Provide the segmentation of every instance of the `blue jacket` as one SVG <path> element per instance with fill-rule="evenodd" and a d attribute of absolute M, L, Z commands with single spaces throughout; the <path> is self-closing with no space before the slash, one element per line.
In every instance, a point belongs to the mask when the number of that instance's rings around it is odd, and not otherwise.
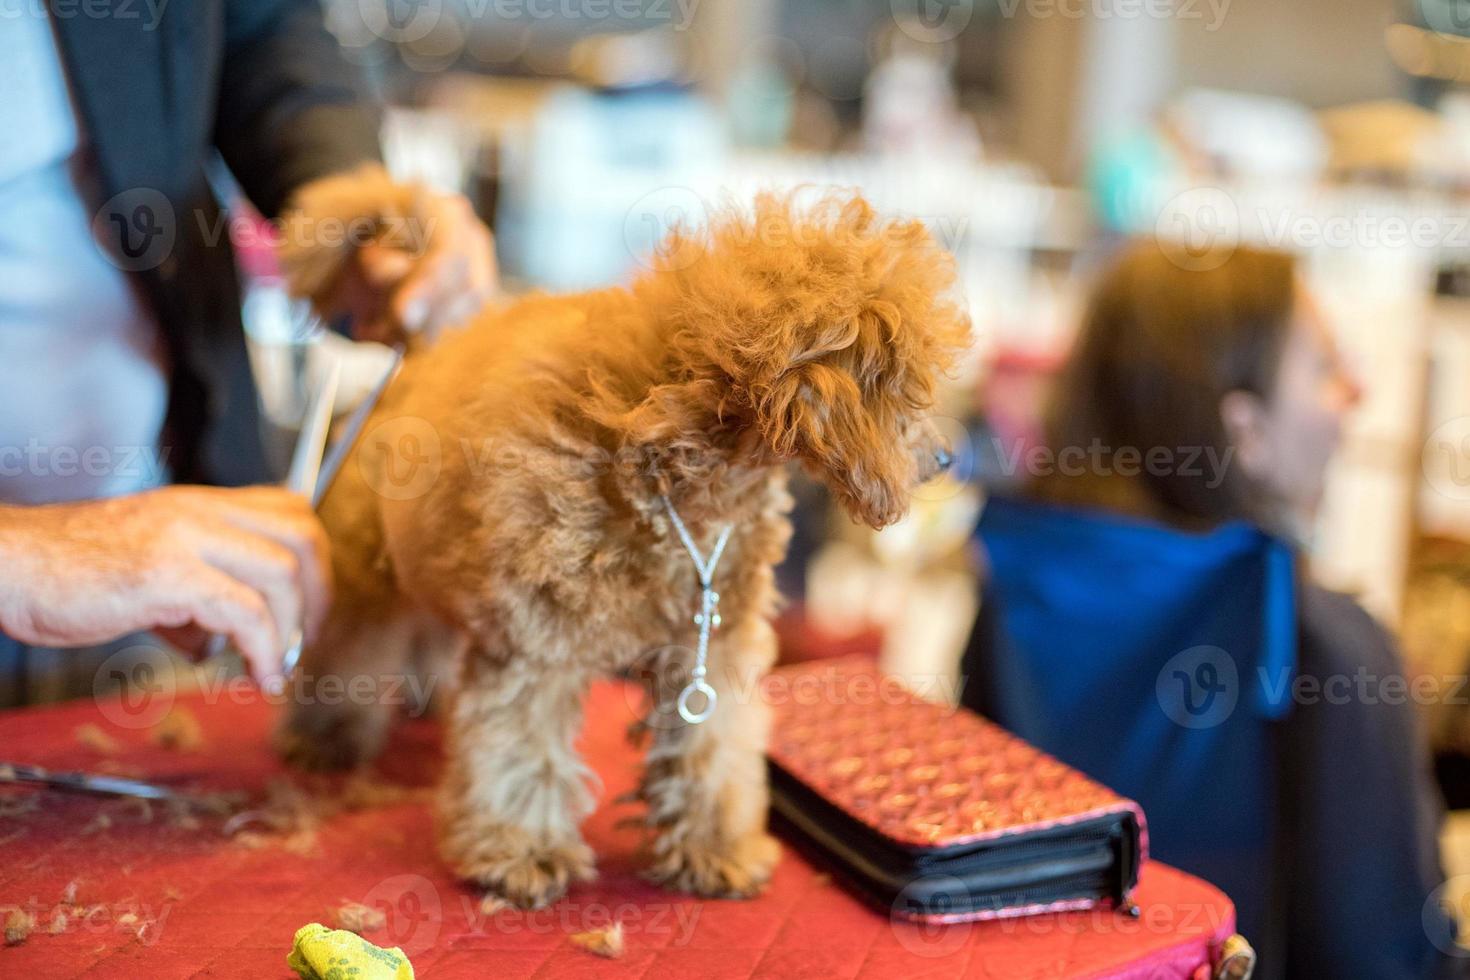
<path fill-rule="evenodd" d="M 1378 672 L 1403 672 L 1383 632 L 1351 601 L 1299 583 L 1292 548 L 1243 522 L 1196 534 L 1111 514 L 992 498 L 977 532 L 989 566 L 981 617 L 966 656 L 966 704 L 1142 804 L 1148 819 L 1151 856 L 1200 875 L 1220 887 L 1237 903 L 1240 930 L 1269 956 L 1263 974 L 1338 976 L 1425 976 L 1439 964 L 1433 940 L 1444 941 L 1449 924 L 1425 905 L 1440 879 L 1432 838 L 1437 806 L 1424 769 L 1427 756 L 1410 705 L 1297 703 L 1299 675 L 1351 674 L 1370 662 Z M 1365 773 L 1353 757 L 1324 757 L 1326 731 L 1341 749 L 1355 743 L 1382 766 Z M 1318 830 L 1339 825 L 1344 835 L 1361 839 L 1324 839 Z"/>

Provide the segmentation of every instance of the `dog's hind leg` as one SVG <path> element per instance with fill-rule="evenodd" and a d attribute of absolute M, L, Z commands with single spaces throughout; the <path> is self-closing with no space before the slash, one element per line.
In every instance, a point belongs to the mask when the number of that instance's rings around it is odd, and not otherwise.
<path fill-rule="evenodd" d="M 493 659 L 474 646 L 466 656 L 447 725 L 448 765 L 440 800 L 439 838 L 442 855 L 459 875 L 524 908 L 543 907 L 561 896 L 571 882 L 593 878 L 593 854 L 580 837 L 579 824 L 592 811 L 591 775 L 572 747 L 581 725 L 585 678 L 570 664 L 547 670 L 544 664 L 529 664 L 523 654 L 498 651 Z"/>
<path fill-rule="evenodd" d="M 765 832 L 768 800 L 764 753 L 769 726 L 768 709 L 760 695 L 760 681 L 775 659 L 775 637 L 769 623 L 753 614 L 728 632 L 717 633 L 710 647 L 709 680 L 719 694 L 715 710 L 704 722 L 692 726 L 679 716 L 676 702 L 688 672 L 662 668 L 645 675 L 655 705 L 645 724 L 654 733 L 640 792 L 648 807 L 647 819 L 656 831 L 648 877 L 669 887 L 710 897 L 749 897 L 764 887 L 779 857 L 779 845 Z M 703 704 L 695 694 L 690 707 L 698 711 Z"/>
<path fill-rule="evenodd" d="M 277 749 L 290 764 L 309 770 L 331 770 L 351 768 L 372 761 L 382 749 L 392 717 L 408 696 L 401 679 L 416 631 L 414 619 L 390 602 L 370 603 L 354 602 L 339 594 L 319 638 L 307 648 L 287 688 L 287 705 L 274 739 Z"/>

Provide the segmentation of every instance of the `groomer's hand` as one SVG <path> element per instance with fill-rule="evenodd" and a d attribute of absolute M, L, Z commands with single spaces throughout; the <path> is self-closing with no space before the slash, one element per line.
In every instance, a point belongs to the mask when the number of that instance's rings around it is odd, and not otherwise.
<path fill-rule="evenodd" d="M 291 209 L 285 222 L 281 255 L 289 283 L 297 294 L 309 296 L 327 319 L 350 314 L 355 339 L 394 343 L 416 334 L 430 340 L 445 328 L 467 320 L 492 297 L 498 281 L 491 235 L 464 196 L 393 181 L 380 167 L 372 166 L 348 173 L 334 175 L 304 185 L 293 197 Z M 347 231 L 347 242 L 331 231 Z"/>
<path fill-rule="evenodd" d="M 377 241 L 359 249 L 346 281 L 346 303 L 365 308 L 365 315 L 353 317 L 355 339 L 394 343 L 406 332 L 432 339 L 440 332 L 471 317 L 492 297 L 497 281 L 495 260 L 490 232 L 476 216 L 466 197 L 430 194 L 421 203 L 420 211 L 426 218 L 422 242 L 409 251 L 390 241 Z"/>
<path fill-rule="evenodd" d="M 63 647 L 101 643 L 137 630 L 155 629 L 186 652 L 200 654 L 210 633 L 228 635 L 261 683 L 279 676 L 286 639 L 299 623 L 312 638 L 325 614 L 331 589 L 327 537 L 308 504 L 301 496 L 268 486 L 232 490 L 179 485 L 107 500 L 28 507 L 0 507 L 0 630 L 23 643 Z"/>

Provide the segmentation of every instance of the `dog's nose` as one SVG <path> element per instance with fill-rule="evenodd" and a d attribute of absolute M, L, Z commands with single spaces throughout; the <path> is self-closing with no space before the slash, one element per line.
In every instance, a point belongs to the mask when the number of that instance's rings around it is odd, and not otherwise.
<path fill-rule="evenodd" d="M 935 461 L 939 472 L 942 473 L 947 471 L 953 463 L 953 457 L 950 451 L 946 447 L 941 447 L 935 450 Z"/>

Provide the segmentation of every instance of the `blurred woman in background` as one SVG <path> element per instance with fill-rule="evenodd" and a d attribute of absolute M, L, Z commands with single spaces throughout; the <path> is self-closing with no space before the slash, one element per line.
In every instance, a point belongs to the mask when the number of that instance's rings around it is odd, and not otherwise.
<path fill-rule="evenodd" d="M 1191 270 L 1150 241 L 1129 246 L 1102 279 L 1047 419 L 1047 449 L 1021 500 L 991 500 L 979 530 L 989 566 L 981 616 L 966 654 L 966 701 L 976 709 L 1143 804 L 1154 856 L 1214 881 L 1236 901 L 1242 932 L 1258 947 L 1264 976 L 1423 977 L 1448 969 L 1454 929 L 1432 895 L 1442 882 L 1435 836 L 1442 812 L 1412 702 L 1388 696 L 1388 683 L 1404 684 L 1403 667 L 1390 637 L 1353 599 L 1310 584 L 1302 547 L 1323 494 L 1326 469 L 1358 393 L 1289 255 L 1240 247 L 1213 268 Z"/>

